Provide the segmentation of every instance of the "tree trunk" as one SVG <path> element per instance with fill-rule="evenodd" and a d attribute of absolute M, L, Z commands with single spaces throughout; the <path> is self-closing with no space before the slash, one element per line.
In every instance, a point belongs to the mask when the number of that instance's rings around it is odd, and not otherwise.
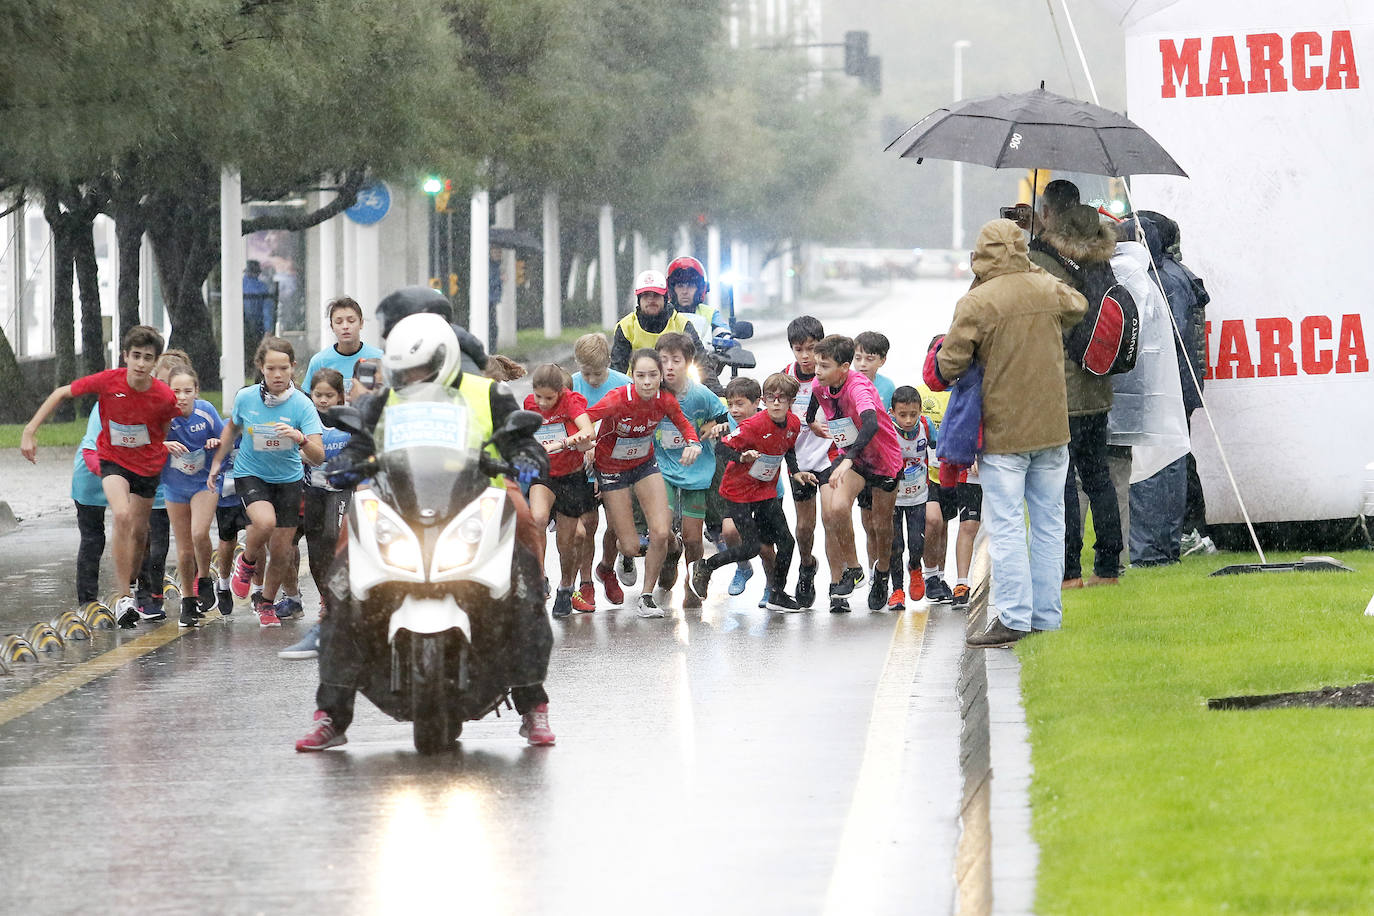
<path fill-rule="evenodd" d="M 31 401 L 25 377 L 19 366 L 13 349 L 2 327 L 0 327 L 0 389 L 6 393 L 4 399 L 0 401 L 0 422 L 13 423 L 26 423 L 36 406 Z"/>
<path fill-rule="evenodd" d="M 53 346 L 55 357 L 53 379 L 53 388 L 65 385 L 77 378 L 76 371 L 73 286 L 74 275 L 71 215 L 63 212 L 55 188 L 47 188 L 44 193 L 44 211 L 52 236 L 54 282 L 52 312 Z M 58 422 L 70 421 L 75 415 L 75 405 L 68 401 L 60 405 L 55 415 Z"/>
<path fill-rule="evenodd" d="M 118 283 L 117 296 L 118 318 L 115 339 L 117 344 L 131 328 L 141 323 L 140 283 L 141 279 L 141 246 L 146 227 L 146 222 L 142 206 L 128 194 L 115 194 L 112 201 L 113 216 L 115 220 L 118 252 Z"/>
<path fill-rule="evenodd" d="M 82 370 L 85 375 L 105 370 L 106 366 L 97 263 L 95 250 L 93 221 L 83 220 L 74 236 L 74 260 L 80 300 L 82 331 Z"/>
<path fill-rule="evenodd" d="M 166 198 L 149 202 L 148 232 L 156 260 L 160 285 L 173 328 L 168 344 L 186 350 L 205 390 L 217 390 L 220 386 L 220 348 L 202 291 L 203 286 L 218 262 L 218 209 L 205 206 L 206 199 L 217 205 L 215 197 L 200 198 Z"/>

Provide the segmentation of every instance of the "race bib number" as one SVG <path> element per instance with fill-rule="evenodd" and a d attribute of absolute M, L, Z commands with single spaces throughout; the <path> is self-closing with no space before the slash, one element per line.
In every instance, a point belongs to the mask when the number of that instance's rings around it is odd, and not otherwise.
<path fill-rule="evenodd" d="M 670 419 L 665 418 L 660 420 L 657 429 L 658 440 L 664 449 L 677 450 L 684 448 L 690 442 Z"/>
<path fill-rule="evenodd" d="M 560 442 L 566 437 L 566 430 L 565 425 L 561 421 L 556 423 L 547 423 L 541 426 L 537 431 L 535 435 L 536 440 L 543 446 L 547 448 L 549 444 Z"/>
<path fill-rule="evenodd" d="M 853 421 L 848 418 L 838 418 L 827 421 L 827 427 L 832 439 L 837 447 L 844 448 L 853 443 L 857 437 L 857 430 Z"/>
<path fill-rule="evenodd" d="M 792 412 L 801 419 L 804 425 L 811 398 L 811 383 L 808 382 L 803 384 L 799 389 L 798 393 L 792 404 Z"/>
<path fill-rule="evenodd" d="M 917 465 L 913 465 L 904 469 L 900 479 L 900 484 L 897 498 L 904 501 L 913 501 L 921 499 L 927 496 L 927 476 L 923 467 Z"/>
<path fill-rule="evenodd" d="M 196 475 L 205 468 L 206 452 L 202 449 L 184 454 L 170 456 L 170 464 L 176 471 L 189 476 Z"/>
<path fill-rule="evenodd" d="M 652 454 L 654 435 L 649 435 L 636 438 L 618 438 L 612 450 L 611 458 L 617 460 L 631 460 L 645 457 Z"/>
<path fill-rule="evenodd" d="M 111 444 L 116 447 L 132 448 L 150 445 L 150 436 L 145 424 L 135 424 L 127 425 L 109 421 L 109 436 Z"/>
<path fill-rule="evenodd" d="M 279 434 L 273 429 L 267 429 L 253 428 L 251 431 L 253 450 L 259 452 L 278 452 L 287 451 L 295 445 L 294 441 Z"/>
<path fill-rule="evenodd" d="M 768 455 L 760 455 L 750 466 L 748 473 L 750 477 L 765 482 L 772 481 L 777 478 L 784 456 Z"/>
<path fill-rule="evenodd" d="M 466 409 L 456 404 L 423 402 L 389 406 L 385 413 L 385 450 L 419 447 L 436 447 L 454 449 L 466 448 L 468 415 Z"/>

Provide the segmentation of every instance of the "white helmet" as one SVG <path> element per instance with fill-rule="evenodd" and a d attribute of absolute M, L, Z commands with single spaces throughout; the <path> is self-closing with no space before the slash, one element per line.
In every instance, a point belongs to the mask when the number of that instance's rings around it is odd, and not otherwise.
<path fill-rule="evenodd" d="M 666 296 L 668 286 L 666 277 L 661 272 L 654 270 L 647 270 L 640 273 L 636 278 L 634 292 L 636 297 L 645 292 L 655 292 Z"/>
<path fill-rule="evenodd" d="M 395 324 L 386 340 L 386 348 L 381 361 L 387 384 L 395 389 L 422 382 L 435 382 L 445 385 L 451 385 L 458 372 L 461 357 L 458 338 L 450 324 L 440 315 L 429 313 L 408 315 Z"/>

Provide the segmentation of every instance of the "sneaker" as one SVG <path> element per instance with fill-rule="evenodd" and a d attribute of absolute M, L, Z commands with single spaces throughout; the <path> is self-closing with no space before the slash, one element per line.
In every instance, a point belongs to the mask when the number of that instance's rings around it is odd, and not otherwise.
<path fill-rule="evenodd" d="M 906 593 L 902 588 L 897 588 L 891 594 L 888 599 L 887 604 L 888 609 L 894 611 L 905 610 Z"/>
<path fill-rule="evenodd" d="M 164 609 L 162 596 L 149 596 L 141 601 L 137 607 L 137 613 L 142 620 L 158 621 L 165 620 L 167 616 Z"/>
<path fill-rule="evenodd" d="M 768 595 L 766 591 L 763 596 L 759 600 L 758 604 L 758 608 L 763 609 L 768 607 Z M 804 609 L 803 607 L 798 609 Z"/>
<path fill-rule="evenodd" d="M 178 623 L 179 628 L 196 628 L 199 624 L 199 619 L 203 616 L 196 611 L 186 607 L 183 603 L 183 608 L 179 616 Z M 187 600 L 193 603 L 197 600 L 193 597 Z"/>
<path fill-rule="evenodd" d="M 300 596 L 284 596 L 277 601 L 275 608 L 278 618 L 282 620 L 303 618 L 305 614 L 302 601 Z"/>
<path fill-rule="evenodd" d="M 228 589 L 218 589 L 216 593 L 218 608 L 220 614 L 225 617 L 232 615 L 234 598 L 232 592 Z"/>
<path fill-rule="evenodd" d="M 801 606 L 781 588 L 770 588 L 765 605 L 768 609 L 778 611 L 790 613 L 802 610 Z"/>
<path fill-rule="evenodd" d="M 259 596 L 254 606 L 254 610 L 258 616 L 261 628 L 279 627 L 281 622 L 275 611 L 274 604 Z"/>
<path fill-rule="evenodd" d="M 278 652 L 278 658 L 290 660 L 306 660 L 318 657 L 320 630 L 320 624 L 315 623 L 298 642 Z"/>
<path fill-rule="evenodd" d="M 953 609 L 958 610 L 968 610 L 970 599 L 970 587 L 965 584 L 960 584 L 953 587 L 951 601 Z"/>
<path fill-rule="evenodd" d="M 844 569 L 839 581 L 831 585 L 831 595 L 847 596 L 853 592 L 854 588 L 865 579 L 864 571 L 858 566 Z"/>
<path fill-rule="evenodd" d="M 834 592 L 834 587 L 832 584 L 831 588 L 829 612 L 833 614 L 850 613 L 851 611 L 847 598 Z"/>
<path fill-rule="evenodd" d="M 250 605 L 256 606 L 259 603 L 264 600 L 263 593 L 260 585 L 252 590 L 249 601 Z"/>
<path fill-rule="evenodd" d="M 251 589 L 252 578 L 256 570 L 256 565 L 247 562 L 243 554 L 239 554 L 235 561 L 231 578 L 231 589 L 234 596 L 240 599 L 248 598 Z"/>
<path fill-rule="evenodd" d="M 215 607 L 216 599 L 213 580 L 209 578 L 197 578 L 196 583 L 196 595 L 199 611 L 203 613 L 211 610 Z"/>
<path fill-rule="evenodd" d="M 953 593 L 941 576 L 937 575 L 925 578 L 925 596 L 932 603 L 950 603 L 953 599 Z"/>
<path fill-rule="evenodd" d="M 320 751 L 330 748 L 340 746 L 347 743 L 347 737 L 340 731 L 336 731 L 331 718 L 322 710 L 316 710 L 313 719 L 313 726 L 307 734 L 296 742 L 295 749 L 299 752 Z"/>
<path fill-rule="evenodd" d="M 752 564 L 738 565 L 728 588 L 728 595 L 735 596 L 742 594 L 746 587 L 748 582 L 754 574 Z"/>
<path fill-rule="evenodd" d="M 541 703 L 529 712 L 522 715 L 522 721 L 519 731 L 520 736 L 526 738 L 529 746 L 552 746 L 555 742 L 556 738 L 549 725 L 547 703 Z"/>
<path fill-rule="evenodd" d="M 1195 553 L 1212 554 L 1217 553 L 1217 548 L 1209 536 L 1203 536 L 1195 529 L 1181 538 L 1180 543 L 1181 552 L 1179 556 L 1188 556 Z"/>
<path fill-rule="evenodd" d="M 884 607 L 889 593 L 888 586 L 889 575 L 888 571 L 878 571 L 875 566 L 872 572 L 872 578 L 868 598 L 868 606 L 870 610 L 879 610 Z"/>
<path fill-rule="evenodd" d="M 799 570 L 796 592 L 796 599 L 801 607 L 808 608 L 813 605 L 816 597 L 815 580 L 820 561 L 816 560 L 810 566 L 802 565 Z"/>
<path fill-rule="evenodd" d="M 571 615 L 573 609 L 572 605 L 573 591 L 572 587 L 564 587 L 560 586 L 557 589 L 551 615 L 555 618 L 563 618 Z"/>
<path fill-rule="evenodd" d="M 909 582 L 908 597 L 913 602 L 921 600 L 925 597 L 925 584 L 919 569 L 917 570 L 909 571 Z"/>
<path fill-rule="evenodd" d="M 637 571 L 633 558 L 622 554 L 619 559 L 616 575 L 622 585 L 627 586 L 633 586 L 637 581 Z"/>
<path fill-rule="evenodd" d="M 698 610 L 702 607 L 703 599 L 688 585 L 684 583 L 684 590 L 682 606 L 684 610 Z"/>
<path fill-rule="evenodd" d="M 702 559 L 694 562 L 691 566 L 691 588 L 699 596 L 707 596 L 713 569 Z"/>
<path fill-rule="evenodd" d="M 661 618 L 665 616 L 663 611 L 658 605 L 652 595 L 646 594 L 641 594 L 638 600 L 638 616 L 642 618 Z"/>
<path fill-rule="evenodd" d="M 591 582 L 583 582 L 578 590 L 573 592 L 570 599 L 572 610 L 581 613 L 595 612 L 596 608 L 594 601 L 594 588 Z"/>
<path fill-rule="evenodd" d="M 125 629 L 136 628 L 140 617 L 135 599 L 131 596 L 126 595 L 118 599 L 114 611 L 114 615 L 119 626 Z"/>
<path fill-rule="evenodd" d="M 601 580 L 606 598 L 612 605 L 623 606 L 625 599 L 623 591 L 612 568 L 607 566 L 597 565 L 595 571 L 597 578 Z"/>
<path fill-rule="evenodd" d="M 1020 631 L 1012 629 L 1003 624 L 999 617 L 994 617 L 990 622 L 983 633 L 966 639 L 966 645 L 971 648 L 990 648 L 1009 647 L 1019 640 L 1029 635 L 1029 631 Z"/>
<path fill-rule="evenodd" d="M 683 550 L 681 539 L 675 537 L 670 548 L 665 557 L 658 579 L 658 586 L 666 590 L 671 590 L 676 583 L 679 572 L 678 566 Z"/>

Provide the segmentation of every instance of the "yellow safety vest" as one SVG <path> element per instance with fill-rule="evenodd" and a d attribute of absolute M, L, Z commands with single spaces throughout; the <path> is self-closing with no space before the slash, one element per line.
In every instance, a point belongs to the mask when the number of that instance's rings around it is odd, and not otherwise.
<path fill-rule="evenodd" d="M 465 370 L 460 376 L 457 387 L 448 389 L 456 392 L 463 400 L 468 408 L 472 431 L 483 442 L 487 442 L 485 450 L 491 457 L 499 461 L 504 460 L 493 444 L 489 443 L 494 431 L 494 424 L 490 402 L 490 390 L 494 380 Z M 400 403 L 400 399 L 394 389 L 389 394 L 388 403 L 393 404 Z M 504 487 L 504 478 L 498 475 L 492 478 L 493 486 Z"/>
<path fill-rule="evenodd" d="M 649 332 L 639 324 L 637 311 L 633 311 L 618 322 L 618 328 L 629 342 L 633 350 L 654 348 L 661 334 L 671 332 L 684 333 L 691 324 L 690 317 L 674 310 L 662 332 Z"/>

